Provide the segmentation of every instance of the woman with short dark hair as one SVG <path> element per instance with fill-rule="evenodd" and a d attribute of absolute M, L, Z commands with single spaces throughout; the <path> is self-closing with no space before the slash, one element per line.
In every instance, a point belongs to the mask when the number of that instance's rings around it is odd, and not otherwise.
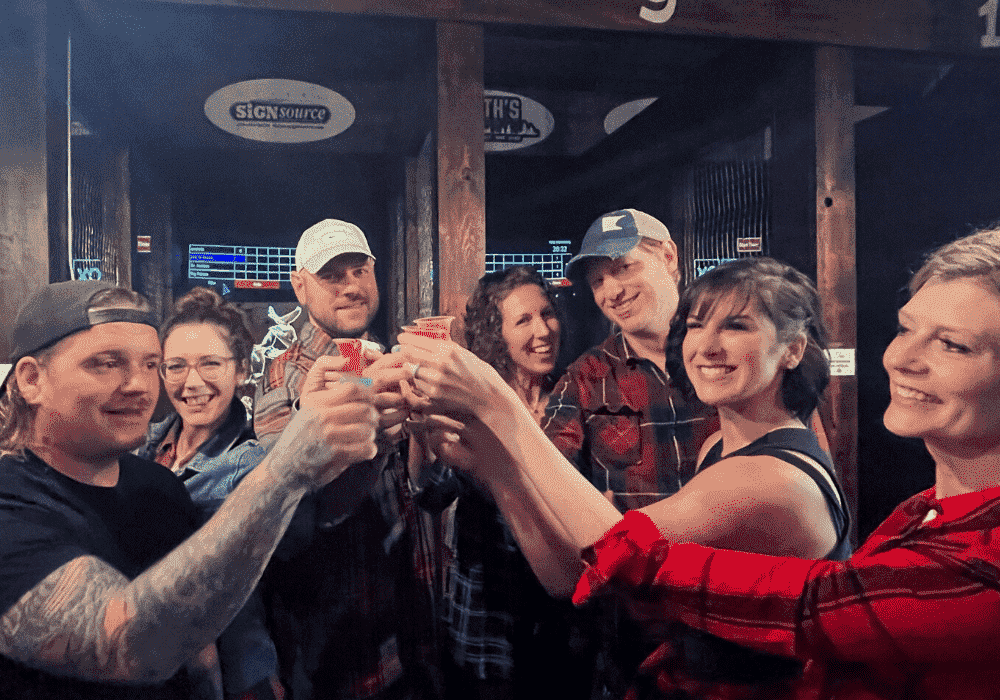
<path fill-rule="evenodd" d="M 718 266 L 693 282 L 682 295 L 668 341 L 668 366 L 673 381 L 719 411 L 720 430 L 702 445 L 697 473 L 675 494 L 643 509 L 671 539 L 766 554 L 845 559 L 849 556 L 849 513 L 830 458 L 806 424 L 829 380 L 818 294 L 808 278 L 789 266 L 769 258 L 749 258 Z M 673 624 L 647 639 L 650 651 L 663 639 L 669 639 L 671 654 L 669 690 L 685 697 L 770 698 L 783 692 L 802 670 L 795 660 L 745 650 L 684 625 Z M 579 574 L 577 564 L 533 558 L 534 541 L 529 539 L 524 550 L 551 591 L 566 593 Z M 516 534 L 525 521 L 506 512 Z M 507 439 L 507 445 L 521 440 L 520 433 Z"/>

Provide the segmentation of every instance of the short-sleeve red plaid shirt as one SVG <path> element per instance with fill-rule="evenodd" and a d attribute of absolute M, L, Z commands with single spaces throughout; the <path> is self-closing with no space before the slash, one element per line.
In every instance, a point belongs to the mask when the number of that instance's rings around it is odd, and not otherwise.
<path fill-rule="evenodd" d="M 1000 696 L 1000 666 L 995 659 L 1000 638 L 1000 486 L 937 500 L 932 488 L 903 502 L 849 560 L 843 562 L 776 557 L 709 548 L 695 544 L 671 544 L 662 539 L 654 523 L 644 513 L 630 513 L 583 554 L 590 565 L 578 585 L 574 603 L 611 594 L 625 601 L 631 615 L 649 630 L 673 620 L 752 648 L 799 659 L 805 663 L 802 679 L 784 695 L 767 696 L 815 700 L 907 700 L 916 699 L 983 700 Z M 691 688 L 687 678 L 676 674 L 669 644 L 664 644 L 642 665 L 664 696 L 716 698 L 742 697 L 730 689 Z"/>

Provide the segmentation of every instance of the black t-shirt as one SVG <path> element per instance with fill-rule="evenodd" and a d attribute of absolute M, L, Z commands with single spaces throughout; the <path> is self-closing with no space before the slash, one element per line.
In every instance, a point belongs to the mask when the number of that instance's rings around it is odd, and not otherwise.
<path fill-rule="evenodd" d="M 172 550 L 197 528 L 198 514 L 183 484 L 165 467 L 126 453 L 119 458 L 120 472 L 117 486 L 108 488 L 84 484 L 65 476 L 29 452 L 26 461 L 10 456 L 0 458 L 0 603 L 0 611 L 6 612 L 25 594 L 55 570 L 79 556 L 96 556 L 132 579 Z M 189 683 L 183 671 L 159 687 L 87 682 L 40 672 L 0 655 L 0 698 L 35 699 L 124 699 L 161 700 L 189 697 Z"/>

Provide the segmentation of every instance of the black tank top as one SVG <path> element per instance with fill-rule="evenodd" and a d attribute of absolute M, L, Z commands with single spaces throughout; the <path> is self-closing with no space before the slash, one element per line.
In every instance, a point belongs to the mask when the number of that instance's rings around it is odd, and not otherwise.
<path fill-rule="evenodd" d="M 846 500 L 829 456 L 820 446 L 814 432 L 807 428 L 783 428 L 767 433 L 753 442 L 725 456 L 771 456 L 797 467 L 813 480 L 821 491 L 837 535 L 836 543 L 825 558 L 840 561 L 848 559 L 851 554 L 849 537 L 851 522 Z M 723 447 L 721 438 L 709 451 L 698 468 L 699 472 L 722 460 Z M 829 479 L 818 472 L 815 465 L 797 456 L 796 452 L 811 458 L 824 469 Z"/>
<path fill-rule="evenodd" d="M 673 648 L 673 667 L 676 672 L 704 683 L 732 684 L 753 687 L 750 697 L 761 699 L 782 696 L 801 675 L 802 665 L 798 660 L 750 649 L 676 621 L 669 626 L 667 634 Z M 830 458 L 820 446 L 813 430 L 802 428 L 787 428 L 770 432 L 748 445 L 726 456 L 746 456 L 769 455 L 793 465 L 811 477 L 821 490 L 837 534 L 837 541 L 825 558 L 833 560 L 846 560 L 850 555 L 850 518 L 846 500 L 835 474 Z M 662 694 L 653 686 L 651 677 L 638 680 L 638 698 L 661 698 Z M 722 443 L 721 439 L 710 450 L 699 466 L 698 472 L 722 460 Z M 678 690 L 670 698 L 680 700 L 696 700 L 699 696 Z M 824 469 L 831 479 L 825 478 L 812 464 L 795 453 L 810 457 Z"/>

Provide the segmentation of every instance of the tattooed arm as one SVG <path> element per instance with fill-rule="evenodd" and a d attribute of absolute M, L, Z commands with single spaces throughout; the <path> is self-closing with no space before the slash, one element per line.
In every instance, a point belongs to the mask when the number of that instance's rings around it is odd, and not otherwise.
<path fill-rule="evenodd" d="M 320 358 L 309 373 L 298 413 L 264 461 L 247 476 L 205 526 L 160 561 L 131 581 L 99 558 L 80 556 L 51 573 L 0 618 L 0 653 L 37 669 L 89 680 L 156 683 L 167 679 L 217 638 L 247 600 L 304 493 L 334 479 L 351 464 L 374 458 L 377 416 L 368 387 L 348 382 L 327 384 L 340 360 Z"/>
<path fill-rule="evenodd" d="M 194 686 L 191 695 L 191 700 L 223 700 L 224 696 L 222 674 L 217 645 L 213 643 L 208 645 L 199 652 L 194 660 L 187 664 L 188 673 Z"/>

